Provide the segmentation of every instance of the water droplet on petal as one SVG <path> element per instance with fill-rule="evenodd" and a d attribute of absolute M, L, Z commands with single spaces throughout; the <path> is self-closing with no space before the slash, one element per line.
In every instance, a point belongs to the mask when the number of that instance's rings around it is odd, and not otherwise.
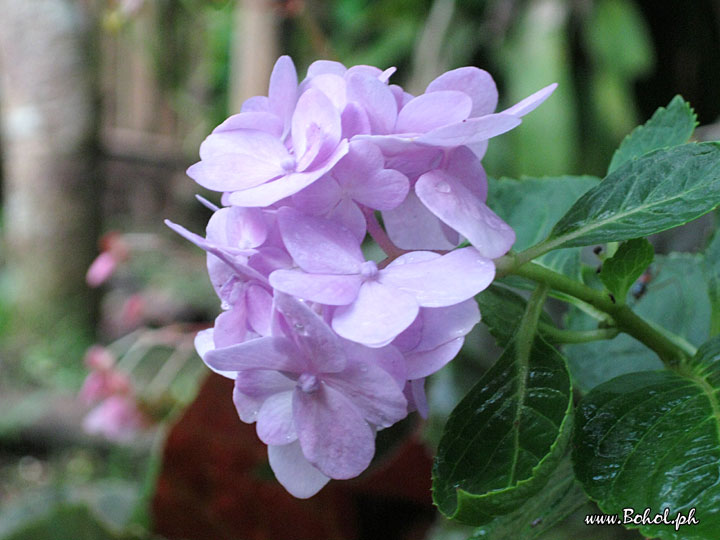
<path fill-rule="evenodd" d="M 231 306 L 227 301 L 223 300 L 221 303 L 221 309 L 224 310 L 228 310 L 232 307 Z"/>
<path fill-rule="evenodd" d="M 441 181 L 436 184 L 435 189 L 437 191 L 441 193 L 450 193 L 452 190 L 451 185 L 444 181 Z"/>

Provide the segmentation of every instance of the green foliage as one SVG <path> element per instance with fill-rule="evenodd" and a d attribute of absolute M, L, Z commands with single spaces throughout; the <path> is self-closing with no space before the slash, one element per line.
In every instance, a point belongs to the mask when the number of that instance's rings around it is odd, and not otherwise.
<path fill-rule="evenodd" d="M 708 296 L 710 303 L 711 310 L 710 335 L 713 336 L 720 334 L 720 234 L 716 231 L 704 253 L 703 269 L 704 269 L 708 287 Z"/>
<path fill-rule="evenodd" d="M 714 143 L 684 145 L 656 151 L 626 163 L 608 176 L 597 186 L 583 195 L 554 227 L 547 241 L 552 248 L 589 245 L 611 241 L 619 241 L 657 233 L 686 223 L 714 209 L 720 202 L 720 146 Z"/>
<path fill-rule="evenodd" d="M 503 178 L 490 182 L 488 201 L 489 206 L 515 230 L 517 238 L 513 249 L 519 251 L 525 249 L 543 240 L 549 233 L 552 227 L 580 196 L 598 184 L 601 179 L 591 176 L 563 176 L 559 177 L 513 179 Z M 575 278 L 580 278 L 580 253 L 578 249 L 555 250 L 543 256 L 536 262 Z"/>
<path fill-rule="evenodd" d="M 710 307 L 701 265 L 702 257 L 696 254 L 673 253 L 667 256 L 657 256 L 655 262 L 649 269 L 650 280 L 643 295 L 637 300 L 631 299 L 630 304 L 634 311 L 643 318 L 682 337 L 691 343 L 699 344 L 708 339 Z M 601 383 L 622 374 L 637 371 L 660 369 L 662 364 L 655 354 L 640 342 L 625 334 L 621 334 L 612 340 L 601 344 L 593 343 L 567 345 L 562 349 L 568 360 L 573 379 L 581 390 L 588 390 Z M 573 306 L 566 317 L 566 327 L 573 330 L 591 330 L 598 328 L 598 320 Z"/>
<path fill-rule="evenodd" d="M 516 509 L 544 487 L 564 454 L 570 436 L 572 405 L 572 393 L 565 361 L 555 349 L 538 337 L 534 341 L 526 357 L 516 343 L 511 343 L 497 362 L 456 407 L 448 420 L 433 469 L 433 497 L 441 512 L 460 522 L 478 525 L 487 523 L 497 516 L 507 514 Z"/>
<path fill-rule="evenodd" d="M 587 498 L 575 477 L 570 459 L 566 456 L 547 481 L 546 487 L 511 513 L 497 518 L 490 523 L 477 529 L 469 540 L 487 539 L 496 540 L 531 540 L 537 538 L 555 526 L 576 509 L 586 503 Z"/>
<path fill-rule="evenodd" d="M 483 323 L 488 327 L 491 334 L 495 338 L 498 345 L 504 347 L 510 342 L 516 331 L 528 305 L 523 297 L 504 287 L 495 285 L 491 285 L 476 297 L 482 316 Z M 540 321 L 549 325 L 553 325 L 552 319 L 544 312 L 540 316 Z"/>
<path fill-rule="evenodd" d="M 653 246 L 644 237 L 624 242 L 613 256 L 603 262 L 602 269 L 599 275 L 602 282 L 613 295 L 616 301 L 620 304 L 624 303 L 628 292 L 635 281 L 642 275 L 644 270 L 651 264 L 654 256 Z"/>
<path fill-rule="evenodd" d="M 622 508 L 650 509 L 657 513 L 668 507 L 671 516 L 696 508 L 699 524 L 677 530 L 667 525 L 644 525 L 639 528 L 645 536 L 677 540 L 709 540 L 716 537 L 720 524 L 720 515 L 717 511 L 720 504 L 720 338 L 703 345 L 692 360 L 678 371 L 655 371 L 627 374 L 609 381 L 591 391 L 581 402 L 577 415 L 573 457 L 577 476 L 592 499 L 596 500 L 603 512 L 622 514 Z"/>
<path fill-rule="evenodd" d="M 659 108 L 645 124 L 636 128 L 633 132 L 624 139 L 621 145 L 614 154 L 608 170 L 608 175 L 630 160 L 635 159 L 654 150 L 685 144 L 690 138 L 697 124 L 695 113 L 687 102 L 677 95 L 666 108 Z"/>

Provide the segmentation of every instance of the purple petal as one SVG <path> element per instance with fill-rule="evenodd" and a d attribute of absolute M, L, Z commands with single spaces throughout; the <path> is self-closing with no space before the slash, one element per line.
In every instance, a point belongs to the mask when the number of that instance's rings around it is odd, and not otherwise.
<path fill-rule="evenodd" d="M 309 80 L 307 84 L 307 88 L 314 88 L 320 91 L 331 101 L 333 105 L 338 111 L 342 111 L 346 105 L 347 101 L 346 92 L 346 84 L 345 80 L 342 76 L 335 74 L 321 74 Z"/>
<path fill-rule="evenodd" d="M 270 112 L 270 107 L 268 98 L 265 96 L 253 96 L 244 101 L 241 108 L 241 112 Z"/>
<path fill-rule="evenodd" d="M 238 305 L 227 311 L 222 312 L 215 320 L 214 333 L 214 339 L 216 348 L 222 348 L 241 343 L 245 340 L 247 333 L 247 313 L 244 305 Z"/>
<path fill-rule="evenodd" d="M 476 67 L 462 67 L 442 74 L 430 83 L 426 89 L 426 93 L 444 90 L 454 90 L 466 93 L 472 100 L 472 109 L 470 116 L 475 117 L 493 113 L 497 105 L 498 99 L 497 87 L 489 73 Z"/>
<path fill-rule="evenodd" d="M 346 356 L 340 340 L 325 322 L 303 302 L 286 294 L 276 293 L 275 300 L 275 306 L 278 312 L 282 314 L 293 334 L 293 338 L 306 357 L 309 361 L 309 365 L 315 373 L 327 373 L 338 372 L 344 369 L 346 364 Z"/>
<path fill-rule="evenodd" d="M 378 347 L 386 345 L 413 322 L 418 312 L 418 305 L 413 296 L 402 292 L 376 281 L 367 281 L 361 285 L 356 301 L 351 304 L 336 309 L 333 316 L 332 327 L 342 337 L 365 345 Z"/>
<path fill-rule="evenodd" d="M 418 379 L 429 376 L 443 367 L 454 358 L 459 352 L 464 342 L 464 337 L 460 337 L 445 343 L 431 350 L 411 352 L 405 354 L 408 379 Z"/>
<path fill-rule="evenodd" d="M 427 173 L 419 178 L 414 189 L 418 197 L 431 212 L 468 239 L 473 246 L 484 256 L 492 259 L 505 255 L 515 241 L 515 234 L 511 227 L 504 222 L 485 205 L 483 201 L 474 194 L 457 179 L 440 170 Z"/>
<path fill-rule="evenodd" d="M 363 279 L 358 275 L 314 274 L 310 274 L 298 269 L 291 269 L 285 270 L 281 269 L 273 272 L 269 279 L 271 286 L 277 290 L 303 299 L 327 305 L 345 305 L 354 301 L 357 296 Z"/>
<path fill-rule="evenodd" d="M 245 112 L 233 115 L 228 118 L 213 130 L 213 133 L 231 132 L 237 130 L 256 130 L 263 131 L 277 138 L 281 138 L 283 134 L 283 121 L 276 115 L 269 112 Z"/>
<path fill-rule="evenodd" d="M 333 374 L 323 374 L 323 381 L 342 393 L 346 397 L 358 408 L 366 421 L 381 428 L 389 427 L 403 418 L 407 415 L 407 402 L 397 381 L 387 372 L 371 360 L 371 352 L 363 358 L 359 358 L 355 350 L 356 354 L 350 357 L 347 367 L 342 372 Z M 403 359 L 399 352 L 391 348 L 397 356 L 396 362 L 402 365 Z"/>
<path fill-rule="evenodd" d="M 258 334 L 262 336 L 270 336 L 272 305 L 272 295 L 263 287 L 251 284 L 247 287 L 246 298 L 247 319 L 251 328 Z"/>
<path fill-rule="evenodd" d="M 336 180 L 330 175 L 326 175 L 316 181 L 297 193 L 292 198 L 293 202 L 297 208 L 301 208 L 303 212 L 314 215 L 326 215 L 335 207 L 342 196 L 342 192 Z"/>
<path fill-rule="evenodd" d="M 421 307 L 441 307 L 456 304 L 470 298 L 487 287 L 494 280 L 495 268 L 492 261 L 482 256 L 473 248 L 463 248 L 433 259 L 414 262 L 412 253 L 401 256 L 380 272 L 380 282 L 412 295 Z"/>
<path fill-rule="evenodd" d="M 438 91 L 424 94 L 411 100 L 400 110 L 394 132 L 399 133 L 423 133 L 447 125 L 463 121 L 468 118 L 473 105 L 470 97 L 466 94 L 461 92 L 448 90 L 449 91 Z"/>
<path fill-rule="evenodd" d="M 294 425 L 292 404 L 294 391 L 285 391 L 269 397 L 264 401 L 258 413 L 256 430 L 258 436 L 261 441 L 268 445 L 283 445 L 291 443 L 297 439 L 297 436 Z"/>
<path fill-rule="evenodd" d="M 370 134 L 371 130 L 371 124 L 367 113 L 363 107 L 355 102 L 350 102 L 344 108 L 341 115 L 342 131 L 343 137 L 350 138 L 360 134 Z"/>
<path fill-rule="evenodd" d="M 418 198 L 415 192 L 411 190 L 405 199 L 398 207 L 382 213 L 384 225 L 391 240 L 399 248 L 409 250 L 451 250 L 458 244 L 449 240 L 441 221 L 426 208 Z"/>
<path fill-rule="evenodd" d="M 487 199 L 488 187 L 487 176 L 480 160 L 472 150 L 466 147 L 458 147 L 449 154 L 444 170 L 449 174 L 459 180 L 467 189 L 471 191 L 476 198 L 483 202 Z"/>
<path fill-rule="evenodd" d="M 397 115 L 397 105 L 394 97 L 387 85 L 382 82 L 375 76 L 358 72 L 346 75 L 348 101 L 353 101 L 359 104 L 367 113 L 373 134 L 385 134 L 390 133 L 395 124 Z"/>
<path fill-rule="evenodd" d="M 279 446 L 268 446 L 268 453 L 269 463 L 279 483 L 292 495 L 297 498 L 306 499 L 316 494 L 329 482 L 330 478 L 323 474 L 306 459 L 298 442 L 297 441 L 290 444 Z"/>
<path fill-rule="evenodd" d="M 268 228 L 262 214 L 257 208 L 226 207 L 215 212 L 209 221 L 206 229 L 207 239 L 215 244 L 243 250 L 258 247 L 264 243 L 268 234 Z"/>
<path fill-rule="evenodd" d="M 319 60 L 314 62 L 308 67 L 307 74 L 307 79 L 310 79 L 322 74 L 333 74 L 342 76 L 346 73 L 347 69 L 344 65 L 339 62 L 326 60 Z"/>
<path fill-rule="evenodd" d="M 237 373 L 233 393 L 233 401 L 240 418 L 244 423 L 252 423 L 256 421 L 260 409 L 264 401 L 271 396 L 284 392 L 293 392 L 296 382 L 275 371 L 265 370 L 248 370 Z"/>
<path fill-rule="evenodd" d="M 306 360 L 300 356 L 298 349 L 287 339 L 278 337 L 261 337 L 246 342 L 228 347 L 207 352 L 203 359 L 211 369 L 227 371 L 241 371 L 251 369 L 261 369 L 302 373 L 306 368 Z"/>
<path fill-rule="evenodd" d="M 268 97 L 270 110 L 272 111 L 287 125 L 295 107 L 297 99 L 297 89 L 298 85 L 296 69 L 290 57 L 288 56 L 281 56 L 275 63 L 270 79 Z"/>
<path fill-rule="evenodd" d="M 359 245 L 363 243 L 367 229 L 367 223 L 366 218 L 362 211 L 352 199 L 344 197 L 337 205 L 334 209 L 327 214 L 327 218 L 338 223 L 352 233 Z"/>
<path fill-rule="evenodd" d="M 325 160 L 339 144 L 341 133 L 341 121 L 339 112 L 328 98 L 318 90 L 311 88 L 300 96 L 292 118 L 292 139 L 297 161 L 297 171 L 304 171 L 316 160 Z"/>
<path fill-rule="evenodd" d="M 195 338 L 194 343 L 198 355 L 204 360 L 205 355 L 210 351 L 215 349 L 214 334 L 214 329 L 212 328 L 198 332 Z M 216 370 L 211 368 L 214 372 L 231 379 L 235 379 L 237 372 L 232 370 L 230 371 Z"/>
<path fill-rule="evenodd" d="M 414 140 L 420 144 L 444 147 L 454 147 L 478 143 L 511 130 L 521 123 L 518 117 L 508 114 L 498 113 L 470 119 L 438 128 L 419 136 Z"/>
<path fill-rule="evenodd" d="M 241 191 L 235 191 L 228 196 L 227 203 L 240 206 L 259 207 L 266 207 L 294 194 L 312 183 L 332 169 L 339 160 L 347 153 L 348 145 L 347 140 L 342 140 L 324 164 L 315 169 L 300 173 L 289 174 L 274 181 Z"/>
<path fill-rule="evenodd" d="M 407 177 L 398 171 L 391 169 L 382 169 L 372 175 L 368 176 L 363 184 L 355 184 L 350 191 L 350 196 L 358 202 L 370 208 L 378 210 L 390 210 L 397 207 L 404 201 L 408 194 L 409 190 L 409 182 Z"/>
<path fill-rule="evenodd" d="M 521 117 L 532 111 L 545 101 L 554 91 L 558 87 L 557 83 L 554 83 L 538 91 L 502 112 L 505 114 L 510 114 L 519 117 Z"/>
<path fill-rule="evenodd" d="M 304 215 L 288 206 L 279 210 L 277 214 L 278 224 L 285 246 L 298 266 L 309 273 L 355 274 L 359 272 L 360 266 L 365 260 L 357 240 L 350 231 L 327 219 Z"/>
<path fill-rule="evenodd" d="M 480 320 L 480 314 L 477 303 L 474 299 L 469 299 L 464 302 L 443 308 L 422 308 L 418 318 L 422 323 L 422 337 L 413 349 L 417 351 L 430 350 L 457 338 L 466 336 Z"/>
<path fill-rule="evenodd" d="M 339 479 L 346 479 L 355 477 L 368 467 L 374 454 L 374 433 L 357 408 L 342 394 L 328 385 L 321 385 L 319 389 L 311 394 L 296 390 L 293 396 L 293 406 L 295 425 L 304 456 L 323 473 L 332 478 Z"/>
<path fill-rule="evenodd" d="M 418 379 L 409 381 L 413 403 L 415 406 L 419 414 L 422 418 L 427 419 L 429 411 L 424 385 L 425 385 L 425 379 Z"/>

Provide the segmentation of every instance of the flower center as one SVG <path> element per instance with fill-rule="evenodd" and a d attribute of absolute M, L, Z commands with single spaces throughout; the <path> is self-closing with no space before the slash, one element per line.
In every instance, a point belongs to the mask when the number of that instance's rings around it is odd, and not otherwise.
<path fill-rule="evenodd" d="M 373 261 L 365 261 L 360 268 L 360 273 L 363 278 L 367 280 L 372 279 L 376 277 L 378 273 L 378 269 L 376 263 Z"/>
<path fill-rule="evenodd" d="M 303 373 L 297 380 L 297 386 L 302 392 L 307 393 L 314 393 L 320 389 L 320 381 L 316 375 L 311 374 L 307 373 Z"/>

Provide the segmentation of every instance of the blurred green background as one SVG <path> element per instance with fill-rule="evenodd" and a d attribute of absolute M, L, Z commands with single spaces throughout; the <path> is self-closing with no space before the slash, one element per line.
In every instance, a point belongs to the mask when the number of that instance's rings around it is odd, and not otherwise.
<path fill-rule="evenodd" d="M 219 307 L 206 277 L 204 255 L 178 239 L 161 224 L 165 217 L 201 232 L 210 213 L 195 201 L 196 186 L 184 174 L 205 135 L 250 96 L 266 92 L 269 73 L 278 54 L 291 54 L 302 77 L 309 63 L 320 58 L 399 69 L 392 79 L 416 95 L 441 72 L 464 65 L 480 66 L 495 76 L 503 108 L 552 82 L 561 83 L 555 94 L 514 132 L 492 141 L 484 163 L 490 175 L 514 177 L 580 173 L 601 175 L 623 136 L 680 93 L 695 107 L 700 125 L 698 138 L 720 139 L 720 1 L 667 2 L 639 0 L 0 0 L 0 97 L 2 188 L 0 259 L 0 539 L 186 537 L 164 524 L 153 498 L 166 433 L 195 396 L 206 370 L 192 351 L 192 335 L 212 321 Z M 105 344 L 132 377 L 136 401 L 147 425 L 121 443 L 85 433 L 80 424 L 90 408 L 76 397 L 88 373 L 82 358 L 93 343 Z M 434 381 L 435 429 L 473 379 L 492 361 L 495 351 L 482 334 L 472 339 L 467 353 Z M 464 538 L 466 534 L 426 517 L 419 526 L 411 515 L 389 538 Z M 633 534 L 595 528 L 589 533 L 578 518 L 545 538 L 637 538 Z M 92 288 L 86 283 L 86 270 L 99 253 L 107 253 L 114 272 L 101 286 Z M 695 249 L 703 232 L 697 229 L 668 241 L 677 249 Z M 187 538 L 251 538 L 236 531 L 187 534 Z M 377 499 L 370 499 L 361 515 L 372 518 Z M 377 538 L 361 527 L 348 538 Z"/>

